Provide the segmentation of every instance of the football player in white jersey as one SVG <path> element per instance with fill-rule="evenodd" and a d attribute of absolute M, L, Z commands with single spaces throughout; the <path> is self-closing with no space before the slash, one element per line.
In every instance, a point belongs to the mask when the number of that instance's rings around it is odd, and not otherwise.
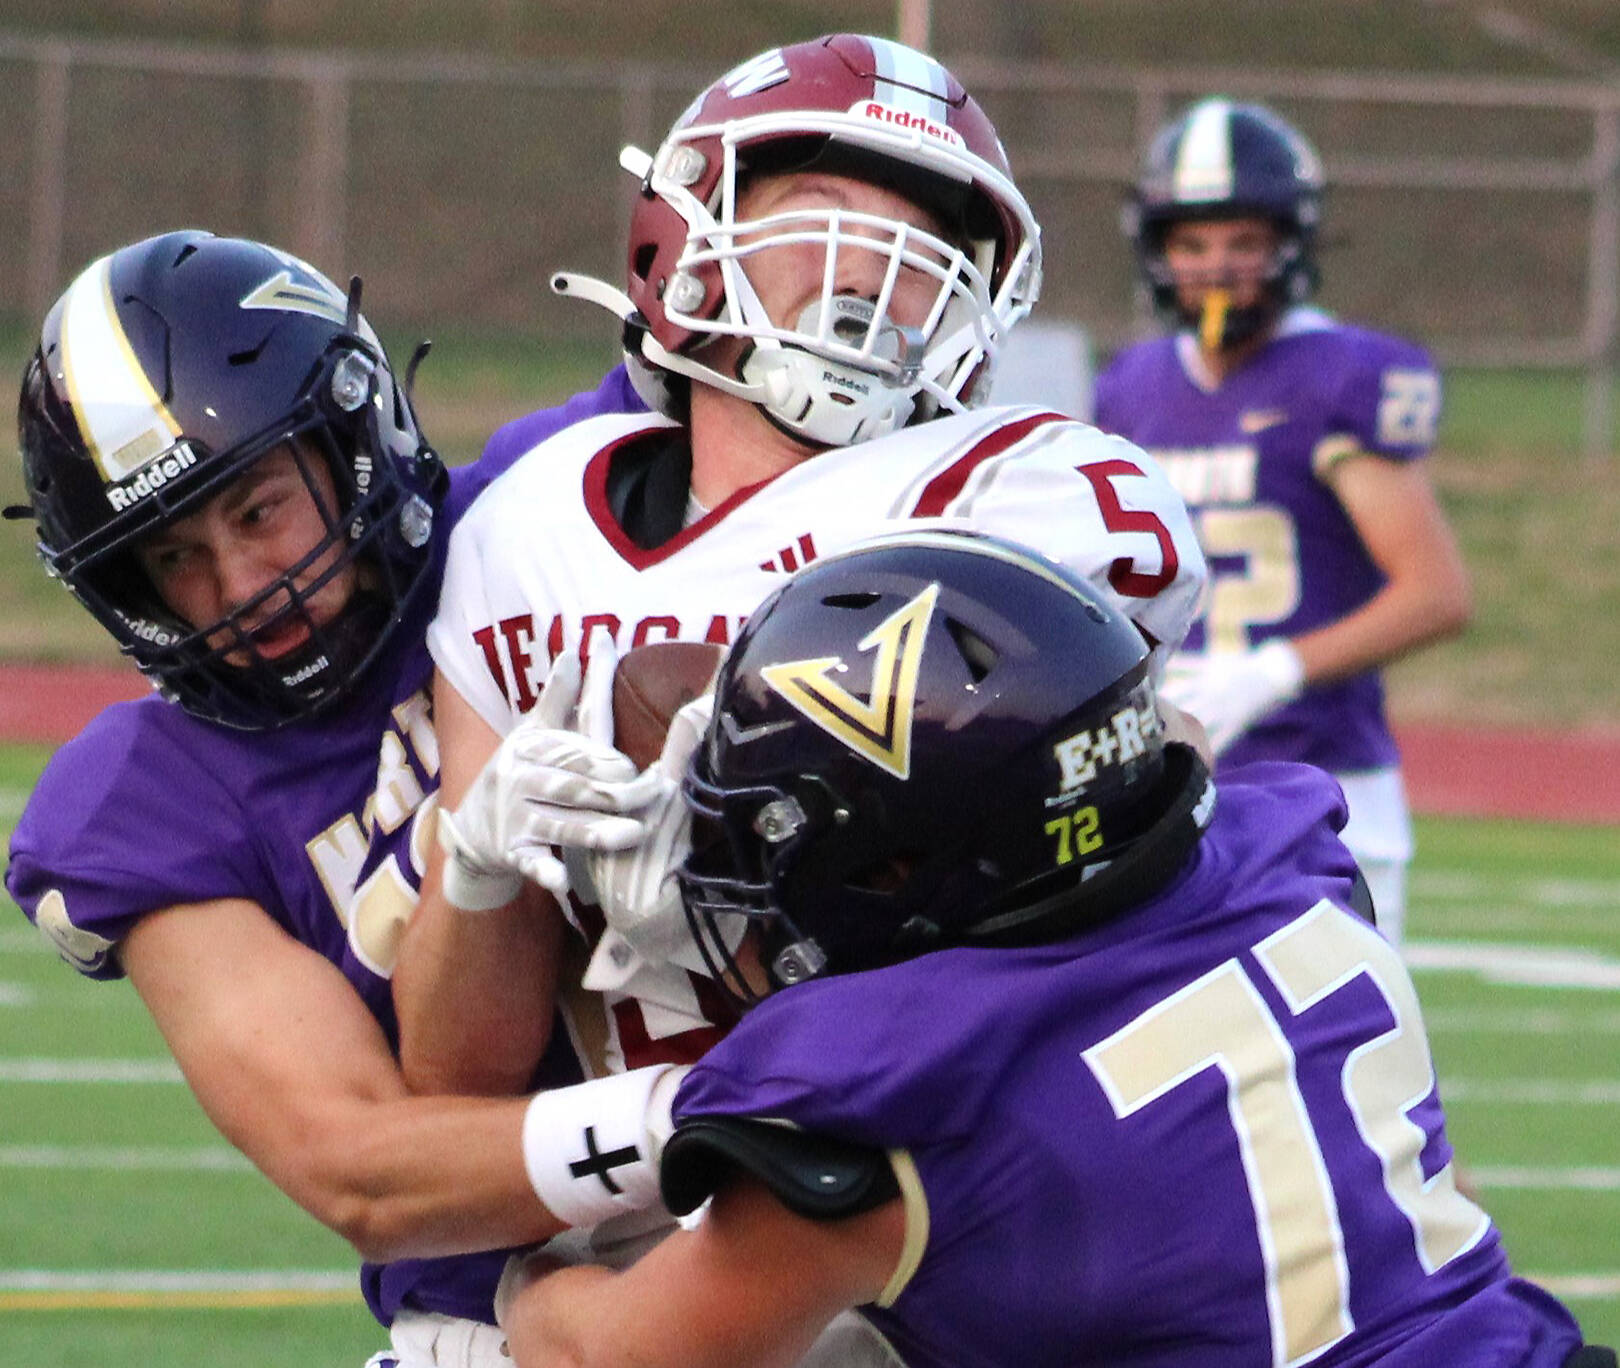
<path fill-rule="evenodd" d="M 1149 458 L 1131 444 L 1039 409 L 977 410 L 1003 336 L 1033 305 L 1040 282 L 1039 229 L 982 109 L 937 62 L 885 39 L 838 35 L 765 52 L 712 84 L 683 114 L 654 157 L 628 149 L 620 160 L 642 183 L 630 221 L 628 286 L 559 275 L 557 289 L 609 307 L 623 321 L 627 354 L 656 412 L 584 423 L 522 458 L 457 529 L 431 643 L 442 770 L 440 840 L 394 976 L 406 1075 L 418 1089 L 518 1091 L 546 1042 L 559 985 L 571 1033 L 601 1070 L 692 1058 L 730 1024 L 703 975 L 637 960 L 681 914 L 664 875 L 680 840 L 604 855 L 600 849 L 636 841 L 679 805 L 668 777 L 653 785 L 603 737 L 564 731 L 579 656 L 669 638 L 728 643 L 767 592 L 801 565 L 906 520 L 990 531 L 1037 548 L 1093 582 L 1160 648 L 1178 643 L 1196 609 L 1205 569 L 1182 502 Z M 577 998 L 576 934 L 521 870 L 545 872 L 574 926 L 593 941 L 604 923 L 632 935 L 592 965 L 593 1004 Z M 573 854 L 564 880 L 548 845 L 597 848 L 594 882 Z M 655 845 L 666 853 L 635 878 L 616 877 Z"/>

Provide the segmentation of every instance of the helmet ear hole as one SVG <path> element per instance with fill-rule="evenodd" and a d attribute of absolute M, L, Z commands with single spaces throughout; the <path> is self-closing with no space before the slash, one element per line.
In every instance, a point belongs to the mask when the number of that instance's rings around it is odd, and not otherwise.
<path fill-rule="evenodd" d="M 881 894 L 896 894 L 902 890 L 916 868 L 917 856 L 895 853 L 873 861 L 846 874 L 843 882 L 846 887 L 862 892 Z"/>
<path fill-rule="evenodd" d="M 955 619 L 947 619 L 946 627 L 961 654 L 974 683 L 982 683 L 994 667 L 1000 654 L 992 644 L 969 627 Z"/>
<path fill-rule="evenodd" d="M 874 593 L 847 593 L 830 595 L 823 600 L 824 604 L 831 608 L 855 611 L 861 611 L 872 606 L 881 597 Z"/>

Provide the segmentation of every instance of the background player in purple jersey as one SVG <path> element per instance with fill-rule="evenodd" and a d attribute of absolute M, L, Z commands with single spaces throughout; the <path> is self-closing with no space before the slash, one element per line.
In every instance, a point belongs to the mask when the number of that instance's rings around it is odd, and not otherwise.
<path fill-rule="evenodd" d="M 409 900 L 395 868 L 355 889 L 368 834 L 394 843 L 387 860 L 422 860 L 416 820 L 437 782 L 424 630 L 433 610 L 448 526 L 529 438 L 590 415 L 639 406 L 620 369 L 598 389 L 493 440 L 480 463 L 448 474 L 419 431 L 412 406 L 357 303 L 302 260 L 261 244 L 186 230 L 128 245 L 87 267 L 48 315 L 21 390 L 20 437 L 29 498 L 45 563 L 97 617 L 163 694 L 111 707 L 51 759 L 14 834 L 6 886 L 73 967 L 96 979 L 127 975 L 157 1022 L 198 1099 L 222 1132 L 287 1194 L 360 1250 L 366 1300 L 413 1365 L 443 1361 L 400 1338 L 500 1359 L 491 1301 L 505 1253 L 459 1254 L 553 1235 L 563 1224 L 536 1198 L 520 1147 L 524 1100 L 409 1098 L 392 1052 L 398 1039 L 387 978 Z M 573 1061 L 550 1059 L 532 1083 L 575 1082 Z"/>
<path fill-rule="evenodd" d="M 973 534 L 918 531 L 880 538 L 804 569 L 753 614 L 721 672 L 711 725 L 688 774 L 687 793 L 708 830 L 681 874 L 693 933 L 751 1010 L 681 1084 L 661 1178 L 671 1210 L 710 1209 L 627 1271 L 561 1269 L 528 1286 L 506 1319 L 517 1364 L 785 1364 L 833 1313 L 858 1304 L 908 1365 L 1352 1365 L 1559 1368 L 1580 1346 L 1580 1329 L 1559 1301 L 1512 1275 L 1490 1218 L 1455 1189 L 1430 1054 L 1411 982 L 1392 947 L 1352 910 L 1356 865 L 1336 834 L 1345 814 L 1337 785 L 1311 766 L 1260 763 L 1215 784 L 1193 750 L 1164 738 L 1141 636 L 1088 585 L 1032 551 Z"/>
<path fill-rule="evenodd" d="M 1463 627 L 1471 608 L 1466 570 L 1421 461 L 1434 439 L 1442 387 L 1428 354 L 1406 341 L 1343 324 L 1304 304 L 1317 284 L 1315 246 L 1323 182 L 1317 155 L 1296 130 L 1265 108 L 1211 98 L 1175 118 L 1154 138 L 1127 220 L 1143 277 L 1175 334 L 1123 350 L 1097 383 L 1097 422 L 1157 454 L 1195 515 L 1212 576 L 1206 611 L 1172 668 L 1166 694 L 1204 721 L 1223 765 L 1264 757 L 1313 762 L 1340 778 L 1352 813 L 1345 835 L 1373 887 L 1380 928 L 1399 943 L 1412 838 L 1395 746 L 1385 719 L 1379 666 Z"/>

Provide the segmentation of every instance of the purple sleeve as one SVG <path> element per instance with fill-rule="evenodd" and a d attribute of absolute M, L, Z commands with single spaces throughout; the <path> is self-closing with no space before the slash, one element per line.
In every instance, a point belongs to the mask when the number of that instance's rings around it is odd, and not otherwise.
<path fill-rule="evenodd" d="M 1352 436 L 1363 450 L 1401 462 L 1422 458 L 1433 445 L 1441 410 L 1442 394 L 1441 379 L 1427 351 L 1395 337 L 1354 329 L 1344 330 L 1338 383 L 1331 389 L 1326 416 L 1326 433 Z"/>
<path fill-rule="evenodd" d="M 1095 378 L 1093 424 L 1105 432 L 1120 433 L 1119 416 L 1115 411 L 1120 372 L 1126 361 L 1126 353 L 1121 353 Z"/>
<path fill-rule="evenodd" d="M 609 371 L 595 390 L 582 391 L 560 405 L 533 412 L 503 425 L 489 438 L 477 462 L 456 471 L 447 507 L 451 522 L 458 518 L 483 489 L 527 452 L 560 431 L 583 420 L 604 414 L 645 412 L 646 407 L 630 382 L 623 363 Z"/>
<path fill-rule="evenodd" d="M 120 978 L 121 971 L 111 950 L 140 918 L 155 909 L 231 896 L 267 896 L 257 850 L 244 833 L 251 828 L 234 797 L 182 748 L 164 745 L 152 728 L 142 726 L 142 710 L 172 708 L 156 698 L 112 707 L 55 754 L 36 787 L 14 832 L 5 883 L 13 898 L 70 963 L 91 978 Z"/>

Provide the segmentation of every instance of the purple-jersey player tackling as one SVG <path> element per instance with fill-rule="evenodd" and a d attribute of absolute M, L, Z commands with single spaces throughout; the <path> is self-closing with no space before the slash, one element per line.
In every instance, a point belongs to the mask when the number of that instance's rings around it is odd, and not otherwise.
<path fill-rule="evenodd" d="M 411 892 L 388 858 L 355 894 L 368 835 L 395 842 L 390 860 L 421 866 L 420 814 L 437 781 L 425 642 L 450 523 L 526 443 L 578 418 L 639 407 L 621 371 L 449 476 L 419 431 L 410 403 L 357 304 L 302 260 L 261 244 L 187 230 L 131 244 L 88 266 L 49 314 L 23 385 L 20 414 L 24 468 L 43 558 L 165 694 L 111 707 L 51 759 L 13 836 L 7 889 L 72 965 L 92 978 L 130 977 L 209 1116 L 276 1184 L 363 1253 L 365 1298 L 412 1368 L 446 1361 L 435 1348 L 414 1355 L 402 1337 L 457 1346 L 458 1363 L 501 1362 L 491 1300 L 506 1255 L 472 1252 L 549 1237 L 563 1226 L 535 1195 L 521 1153 L 525 1100 L 410 1099 L 391 1051 L 398 1040 L 388 978 Z M 574 1060 L 551 1056 L 532 1082 L 575 1082 Z"/>
<path fill-rule="evenodd" d="M 1150 149 L 1129 218 L 1141 268 L 1159 309 L 1182 326 L 1173 335 L 1126 349 L 1097 381 L 1097 422 L 1155 453 L 1194 512 L 1212 578 L 1204 617 L 1173 666 L 1165 693 L 1205 722 L 1223 767 L 1261 758 L 1311 762 L 1339 777 L 1351 809 L 1345 835 L 1373 889 L 1380 929 L 1398 944 L 1404 917 L 1404 870 L 1411 853 L 1410 827 L 1377 667 L 1462 626 L 1469 611 L 1466 573 L 1422 467 L 1440 412 L 1441 382 L 1427 353 L 1405 341 L 1340 323 L 1304 304 L 1317 282 L 1313 249 L 1323 180 L 1315 153 L 1296 131 L 1266 109 L 1215 99 L 1200 103 L 1164 128 Z"/>
<path fill-rule="evenodd" d="M 711 724 L 685 784 L 698 822 L 681 880 L 692 930 L 718 974 L 752 1009 L 682 1082 L 661 1176 L 671 1210 L 710 1209 L 623 1274 L 568 1268 L 529 1285 L 505 1319 L 518 1368 L 565 1362 L 738 1367 L 788 1361 L 831 1315 L 857 1304 L 910 1367 L 1079 1365 L 1559 1368 L 1580 1352 L 1580 1329 L 1559 1301 L 1511 1273 L 1494 1224 L 1455 1187 L 1435 1077 L 1412 982 L 1391 946 L 1353 910 L 1356 864 L 1335 833 L 1345 817 L 1339 788 L 1312 766 L 1257 763 L 1215 784 L 1193 750 L 1165 738 L 1141 636 L 1085 582 L 1032 551 L 974 533 L 912 530 L 820 559 L 753 613 L 720 673 Z"/>

